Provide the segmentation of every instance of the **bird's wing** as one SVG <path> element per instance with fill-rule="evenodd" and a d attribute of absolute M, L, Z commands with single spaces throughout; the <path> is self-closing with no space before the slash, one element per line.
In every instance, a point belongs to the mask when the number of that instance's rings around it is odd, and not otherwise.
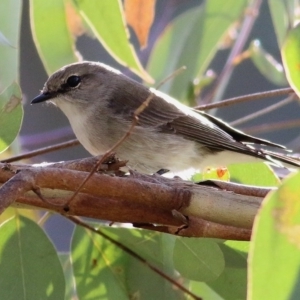
<path fill-rule="evenodd" d="M 236 140 L 245 143 L 255 144 L 259 144 L 269 146 L 285 149 L 285 147 L 279 144 L 268 141 L 264 139 L 254 137 L 232 127 L 227 123 L 219 119 L 204 112 L 198 111 L 198 113 L 203 115 L 220 128 L 228 133 Z"/>
<path fill-rule="evenodd" d="M 246 145 L 250 143 L 266 145 L 282 148 L 285 147 L 264 140 L 247 135 L 231 127 L 224 122 L 203 112 L 194 110 L 182 105 L 175 100 L 164 94 L 153 90 L 155 94 L 149 104 L 138 117 L 139 119 L 138 124 L 144 126 L 154 127 L 164 133 L 177 134 L 206 146 L 208 148 L 221 151 L 228 150 L 245 153 L 256 156 L 256 151 Z M 150 94 L 149 90 L 141 85 L 136 89 L 136 83 L 131 87 L 131 81 L 128 81 L 127 88 L 115 93 L 110 102 L 109 107 L 114 110 L 114 114 L 122 114 L 122 117 L 130 121 L 134 118 L 132 112 L 144 102 Z"/>

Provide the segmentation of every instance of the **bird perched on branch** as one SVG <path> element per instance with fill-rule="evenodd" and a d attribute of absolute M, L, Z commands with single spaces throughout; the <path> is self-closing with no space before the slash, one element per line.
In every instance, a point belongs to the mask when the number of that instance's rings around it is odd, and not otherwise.
<path fill-rule="evenodd" d="M 49 77 L 40 95 L 33 99 L 31 103 L 50 101 L 59 107 L 68 118 L 75 134 L 82 145 L 93 155 L 101 155 L 116 144 L 129 130 L 134 119 L 134 113 L 148 98 L 149 104 L 138 115 L 138 120 L 128 136 L 115 151 L 120 159 L 127 160 L 130 167 L 144 173 L 153 173 L 163 168 L 175 172 L 186 170 L 190 168 L 199 169 L 206 167 L 218 167 L 241 162 L 265 161 L 280 166 L 300 167 L 300 161 L 282 154 L 264 149 L 263 146 L 270 146 L 284 149 L 285 147 L 262 139 L 251 136 L 233 128 L 223 121 L 204 112 L 192 109 L 163 93 L 145 86 L 127 77 L 118 71 L 104 64 L 93 62 L 81 62 L 64 66 Z"/>

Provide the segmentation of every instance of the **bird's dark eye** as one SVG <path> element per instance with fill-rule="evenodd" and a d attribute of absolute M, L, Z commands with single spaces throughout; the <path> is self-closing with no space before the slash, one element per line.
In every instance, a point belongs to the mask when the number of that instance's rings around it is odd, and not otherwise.
<path fill-rule="evenodd" d="M 79 76 L 73 75 L 71 76 L 67 79 L 67 82 L 66 82 L 68 86 L 73 88 L 77 86 L 78 86 L 81 81 L 81 78 Z"/>

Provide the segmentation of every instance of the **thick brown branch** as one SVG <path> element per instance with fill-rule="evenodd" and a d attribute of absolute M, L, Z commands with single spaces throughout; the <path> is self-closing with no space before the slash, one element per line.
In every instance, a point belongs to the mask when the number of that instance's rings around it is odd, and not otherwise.
<path fill-rule="evenodd" d="M 145 226 L 158 231 L 162 231 L 185 236 L 206 236 L 237 239 L 249 239 L 253 220 L 263 198 L 269 190 L 220 182 L 213 182 L 213 187 L 209 181 L 203 186 L 184 181 L 180 179 L 170 179 L 159 176 L 151 176 L 132 172 L 130 176 L 120 177 L 97 173 L 92 176 L 83 189 L 73 200 L 68 214 L 103 219 L 115 222 L 128 222 Z M 63 207 L 69 197 L 87 175 L 97 158 L 92 158 L 81 160 L 54 164 L 44 167 L 35 167 L 16 165 L 0 164 L 0 181 L 3 185 L 0 189 L 0 207 L 2 211 L 15 201 L 17 206 L 26 206 L 55 211 L 64 215 Z M 116 161 L 103 166 L 109 174 L 114 174 L 117 165 L 124 165 L 124 163 Z M 31 191 L 40 191 L 37 194 Z"/>
<path fill-rule="evenodd" d="M 175 228 L 164 226 L 155 226 L 151 224 L 134 224 L 135 227 L 151 230 L 174 234 L 181 236 L 196 237 L 206 237 L 226 239 L 243 240 L 250 240 L 251 234 L 251 230 L 249 229 L 239 228 L 231 226 L 224 225 L 212 222 L 200 218 L 194 217 L 188 217 L 188 226 L 183 226 L 180 228 Z"/>
<path fill-rule="evenodd" d="M 1 187 L 0 191 L 0 214 L 8 207 L 11 205 L 26 192 L 33 189 L 34 187 L 34 181 L 30 174 L 25 174 L 18 173 L 12 177 Z"/>

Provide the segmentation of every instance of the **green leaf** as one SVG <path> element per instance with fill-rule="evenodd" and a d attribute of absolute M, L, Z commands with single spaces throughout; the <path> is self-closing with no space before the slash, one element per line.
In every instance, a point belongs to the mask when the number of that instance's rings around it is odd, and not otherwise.
<path fill-rule="evenodd" d="M 168 254 L 173 251 L 174 244 L 176 239 L 176 237 L 166 234 L 159 233 L 146 230 L 135 229 L 113 228 L 108 228 L 106 227 L 102 229 L 104 233 L 108 234 L 112 238 L 137 251 L 144 258 L 148 261 L 156 265 L 161 267 L 163 266 L 165 270 L 169 271 L 173 269 L 173 262 L 172 257 Z"/>
<path fill-rule="evenodd" d="M 137 253 L 148 262 L 155 266 L 160 270 L 167 274 L 174 279 L 178 278 L 178 274 L 174 271 L 173 259 L 172 255 L 176 238 L 176 237 L 166 234 L 145 230 L 136 229 L 110 228 L 105 228 L 104 232 L 116 240 L 120 242 Z M 178 289 L 174 289 L 173 285 L 168 282 L 150 269 L 141 262 L 136 260 L 134 257 L 130 257 L 127 270 L 127 280 L 130 291 L 132 292 L 139 290 L 140 299 L 177 299 L 182 296 L 182 292 Z"/>
<path fill-rule="evenodd" d="M 76 299 L 77 296 L 75 286 L 73 274 L 73 270 L 72 266 L 71 257 L 69 252 L 65 252 L 67 253 L 58 253 L 58 256 L 60 260 L 65 278 L 66 289 L 65 292 L 65 298 L 63 299 Z"/>
<path fill-rule="evenodd" d="M 232 164 L 227 166 L 227 169 L 221 169 L 223 168 L 215 169 L 205 170 L 205 172 L 193 174 L 192 178 L 193 182 L 197 182 L 205 180 L 213 179 L 218 180 L 226 180 L 230 179 L 231 182 L 233 182 L 250 185 L 272 187 L 280 185 L 280 180 L 274 172 L 270 166 L 264 163 L 239 163 L 237 164 Z"/>
<path fill-rule="evenodd" d="M 65 4 L 65 0 L 54 0 L 50 1 L 38 0 L 30 0 L 31 28 L 36 47 L 46 70 L 49 75 L 65 65 L 78 61 L 78 58 L 75 51 L 75 45 L 67 26 L 66 19 Z"/>
<path fill-rule="evenodd" d="M 199 40 L 198 34 L 193 35 L 195 28 L 200 28 L 203 15 L 203 6 L 192 10 L 190 10 L 176 18 L 173 22 L 162 34 L 157 41 L 151 53 L 148 64 L 147 69 L 152 76 L 159 82 L 168 76 L 175 70 L 183 66 L 190 66 L 187 61 L 191 55 L 191 59 L 195 62 L 195 56 L 200 43 Z M 183 101 L 185 100 L 183 96 L 185 90 L 178 94 L 172 90 L 173 80 L 171 79 L 161 86 L 161 90 Z M 194 68 L 192 68 L 188 68 L 177 76 L 181 79 L 187 78 L 189 83 L 196 72 Z M 188 43 L 190 43 L 190 47 L 195 49 L 193 51 L 189 50 L 189 53 L 186 52 Z M 184 89 L 185 85 L 187 90 L 189 85 L 185 82 L 186 83 L 179 85 Z"/>
<path fill-rule="evenodd" d="M 225 299 L 235 300 L 236 299 L 246 299 L 247 277 L 247 258 L 245 254 L 241 249 L 245 249 L 246 244 L 235 245 L 228 243 L 229 241 L 224 242 L 226 243 L 219 243 L 219 246 L 224 256 L 225 262 L 225 268 L 221 275 L 214 281 L 206 283 L 210 288 L 220 296 Z"/>
<path fill-rule="evenodd" d="M 288 15 L 286 4 L 287 6 L 287 1 L 277 0 L 268 0 L 268 4 L 270 9 L 271 16 L 277 39 L 280 49 L 285 39 L 289 25 L 289 13 Z"/>
<path fill-rule="evenodd" d="M 14 48 L 8 40 L 3 34 L 4 33 L 0 32 L 0 47 L 1 45 L 6 46 L 8 46 Z"/>
<path fill-rule="evenodd" d="M 224 246 L 225 245 L 234 250 L 238 253 L 243 257 L 246 259 L 247 259 L 250 245 L 250 242 L 246 241 L 240 241 L 228 240 L 224 242 Z"/>
<path fill-rule="evenodd" d="M 202 180 L 216 180 L 229 181 L 230 179 L 230 174 L 227 168 L 206 168 L 202 174 Z"/>
<path fill-rule="evenodd" d="M 185 238 L 177 238 L 174 249 L 173 257 L 174 261 L 175 268 L 180 272 L 180 274 L 186 278 L 198 281 L 203 281 L 208 282 L 217 279 L 224 270 L 225 263 L 223 255 L 218 244 L 214 241 L 209 239 Z"/>
<path fill-rule="evenodd" d="M 219 44 L 222 39 L 233 24 L 235 22 L 239 21 L 244 14 L 244 10 L 248 4 L 248 1 L 244 0 L 237 1 L 231 0 L 222 2 L 222 5 L 220 5 L 220 1 L 216 0 L 206 1 L 205 8 L 205 12 L 201 32 L 201 44 L 199 50 L 199 56 L 197 57 L 197 61 L 198 77 L 203 75 L 210 62 L 214 56 L 218 49 Z"/>
<path fill-rule="evenodd" d="M 285 69 L 287 78 L 289 83 L 299 97 L 300 95 L 300 51 L 299 53 L 300 45 L 300 23 L 296 27 L 289 31 L 286 39 L 284 43 L 281 51 L 283 62 Z"/>
<path fill-rule="evenodd" d="M 63 272 L 56 252 L 52 244 L 42 229 L 34 222 L 24 217 L 17 216 L 0 225 L 0 233 L 1 237 L 0 242 L 0 283 L 1 299 L 9 300 L 20 299 L 64 299 L 65 289 L 65 284 Z"/>
<path fill-rule="evenodd" d="M 11 144 L 18 134 L 22 123 L 23 115 L 23 108 L 21 104 L 22 96 L 20 88 L 16 83 L 13 83 L 5 90 L 0 94 L 0 152 L 4 151 L 7 147 Z"/>
<path fill-rule="evenodd" d="M 218 49 L 219 43 L 233 23 L 237 21 L 243 12 L 247 1 L 233 1 L 235 0 L 225 1 L 220 6 L 220 1 L 216 0 L 210 0 L 200 7 L 190 10 L 176 18 L 172 24 L 166 29 L 157 41 L 150 57 L 147 70 L 158 81 L 164 79 L 175 70 L 182 66 L 186 66 L 187 70 L 162 86 L 163 91 L 182 101 L 186 100 L 189 87 L 196 76 L 200 78 L 204 75 L 205 71 Z"/>
<path fill-rule="evenodd" d="M 73 238 L 72 245 L 72 259 L 78 294 L 82 299 L 97 299 L 101 296 L 107 299 L 127 299 L 127 297 L 142 299 L 177 299 L 182 296 L 182 292 L 176 289 L 168 282 L 157 274 L 143 263 L 131 256 L 121 249 L 100 236 L 96 234 L 80 228 L 76 228 Z M 148 262 L 154 265 L 167 274 L 176 279 L 172 262 L 172 254 L 175 237 L 168 235 L 145 230 L 139 230 L 120 228 L 101 228 L 101 231 L 130 248 Z"/>
<path fill-rule="evenodd" d="M 97 38 L 115 60 L 121 64 L 128 67 L 131 70 L 146 81 L 152 84 L 153 80 L 147 72 L 143 68 L 139 60 L 133 47 L 129 41 L 129 33 L 123 12 L 122 2 L 118 0 L 103 1 L 93 0 L 86 1 L 82 0 L 75 0 L 78 10 Z"/>
<path fill-rule="evenodd" d="M 275 60 L 274 57 L 269 54 L 261 45 L 260 41 L 256 40 L 254 40 L 251 44 L 249 48 L 250 54 L 251 52 L 251 57 L 252 61 L 257 68 L 264 77 L 276 85 L 279 85 L 284 86 L 288 84 L 283 67 L 280 63 Z"/>
<path fill-rule="evenodd" d="M 209 287 L 207 283 L 196 281 L 190 281 L 189 288 L 190 291 L 197 295 L 201 295 L 201 298 L 207 300 L 223 300 L 226 298 L 221 297 L 215 290 Z"/>
<path fill-rule="evenodd" d="M 76 226 L 72 240 L 71 252 L 77 293 L 80 299 L 99 299 L 104 297 L 106 299 L 128 299 L 128 294 L 125 279 L 125 269 L 128 257 L 124 255 L 121 249 L 117 248 L 107 240 L 89 230 Z"/>
<path fill-rule="evenodd" d="M 276 186 L 280 183 L 279 179 L 271 168 L 271 167 L 264 163 L 247 163 L 243 164 L 233 164 L 228 166 L 231 181 L 243 184 L 258 186 L 264 186 L 269 187 Z"/>
<path fill-rule="evenodd" d="M 300 172 L 286 179 L 276 192 L 270 193 L 264 201 L 254 223 L 252 242 L 249 255 L 249 272 L 248 299 L 274 299 L 278 300 L 285 299 L 299 299 L 300 287 L 300 279 L 299 275 L 300 263 L 300 236 L 299 232 L 300 224 Z"/>
<path fill-rule="evenodd" d="M 14 81 L 18 81 L 19 61 L 19 42 L 21 15 L 21 0 L 0 0 L 0 25 L 1 33 L 6 39 L 14 47 L 7 47 L 3 45 L 0 45 L 0 93 L 6 88 Z"/>

